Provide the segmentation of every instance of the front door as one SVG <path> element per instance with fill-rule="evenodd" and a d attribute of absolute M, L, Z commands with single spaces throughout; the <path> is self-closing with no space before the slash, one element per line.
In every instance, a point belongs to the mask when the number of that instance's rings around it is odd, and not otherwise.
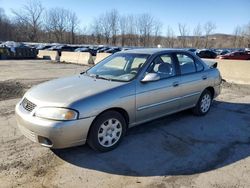
<path fill-rule="evenodd" d="M 179 78 L 176 73 L 176 67 L 173 58 L 171 54 L 164 54 L 156 57 L 152 62 L 145 73 L 145 75 L 149 73 L 156 73 L 160 76 L 160 80 L 156 81 L 149 82 L 143 83 L 139 81 L 137 82 L 136 91 L 136 121 L 137 123 L 146 121 L 171 113 L 175 111 L 179 108 L 180 102 L 179 104 L 180 97 Z"/>

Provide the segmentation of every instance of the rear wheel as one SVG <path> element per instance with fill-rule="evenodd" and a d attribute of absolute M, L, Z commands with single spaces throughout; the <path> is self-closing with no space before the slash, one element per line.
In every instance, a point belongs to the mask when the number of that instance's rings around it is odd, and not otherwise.
<path fill-rule="evenodd" d="M 212 96 L 210 91 L 206 89 L 207 90 L 204 90 L 200 97 L 200 98 L 198 102 L 194 108 L 193 107 L 193 112 L 196 116 L 197 115 L 201 116 L 207 114 L 210 109 L 212 102 Z"/>
<path fill-rule="evenodd" d="M 107 111 L 100 115 L 94 122 L 91 127 L 87 142 L 88 142 L 89 146 L 95 150 L 103 152 L 106 152 L 116 148 L 124 136 L 126 131 L 126 122 L 123 116 L 119 113 L 115 111 Z"/>

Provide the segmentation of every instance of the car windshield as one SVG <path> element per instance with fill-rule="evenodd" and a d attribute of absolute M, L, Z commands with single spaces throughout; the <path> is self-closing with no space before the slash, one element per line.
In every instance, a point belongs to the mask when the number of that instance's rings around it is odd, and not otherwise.
<path fill-rule="evenodd" d="M 113 81 L 130 81 L 135 78 L 135 77 L 144 63 L 145 63 L 149 55 L 145 54 L 136 54 L 130 53 L 132 54 L 126 53 L 118 53 L 120 54 L 115 54 L 110 56 L 91 68 L 87 71 L 86 72 L 87 75 L 92 76 L 98 79 L 105 79 Z"/>

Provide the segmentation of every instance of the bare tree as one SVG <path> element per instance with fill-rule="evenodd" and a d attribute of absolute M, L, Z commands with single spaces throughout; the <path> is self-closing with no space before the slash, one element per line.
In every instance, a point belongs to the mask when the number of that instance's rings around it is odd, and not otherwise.
<path fill-rule="evenodd" d="M 133 15 L 122 15 L 124 16 L 120 16 L 119 21 L 119 29 L 121 41 L 121 45 L 124 46 L 137 46 L 138 42 L 137 30 L 136 23 L 137 21 L 135 16 Z"/>
<path fill-rule="evenodd" d="M 250 48 L 250 21 L 245 27 L 244 35 L 246 39 L 246 43 L 245 46 L 249 48 Z"/>
<path fill-rule="evenodd" d="M 179 23 L 178 26 L 179 31 L 180 35 L 179 37 L 178 37 L 181 43 L 181 47 L 183 48 L 187 47 L 187 39 L 189 32 L 187 27 L 186 24 L 183 24 Z"/>
<path fill-rule="evenodd" d="M 75 41 L 75 33 L 79 23 L 79 21 L 75 13 L 63 8 L 53 8 L 49 10 L 48 10 L 46 14 L 45 29 L 46 27 L 47 32 L 49 32 L 53 34 L 57 42 L 68 42 L 74 43 Z M 66 35 L 66 33 L 70 33 L 70 40 L 68 41 Z"/>
<path fill-rule="evenodd" d="M 99 19 L 101 27 L 101 31 L 103 32 L 102 35 L 103 35 L 105 39 L 105 43 L 108 44 L 109 44 L 111 35 L 110 25 L 109 20 L 107 16 L 107 14 L 100 16 Z"/>
<path fill-rule="evenodd" d="M 3 8 L 0 8 L 0 22 L 1 22 L 6 19 L 6 17 L 5 12 Z"/>
<path fill-rule="evenodd" d="M 98 23 L 101 27 L 102 36 L 105 38 L 105 44 L 111 44 L 115 45 L 117 43 L 117 39 L 118 33 L 120 34 L 119 38 L 121 39 L 121 45 L 124 46 L 124 45 L 135 46 L 138 44 L 138 37 L 140 41 L 140 45 L 145 46 L 149 46 L 153 44 L 159 43 L 161 40 L 160 32 L 161 34 L 161 23 L 156 21 L 152 16 L 148 14 L 144 14 L 137 16 L 132 15 L 124 16 L 119 16 L 116 10 L 111 10 L 113 11 L 108 12 L 97 19 L 96 23 Z M 98 24 L 94 24 L 96 28 Z"/>
<path fill-rule="evenodd" d="M 29 41 L 37 41 L 38 39 L 38 33 L 41 29 L 42 21 L 41 16 L 44 10 L 44 9 L 40 1 L 36 0 L 30 0 L 27 4 L 23 6 L 21 10 L 12 10 L 12 11 L 15 16 L 15 20 L 16 24 L 24 30 L 22 34 L 27 35 Z"/>
<path fill-rule="evenodd" d="M 137 21 L 135 16 L 133 15 L 128 15 L 126 18 L 126 44 L 129 46 L 137 46 L 139 42 L 138 31 L 137 32 L 138 27 L 136 27 L 136 25 Z"/>
<path fill-rule="evenodd" d="M 115 45 L 116 43 L 119 26 L 119 15 L 117 10 L 114 9 L 110 11 L 105 13 L 105 14 L 100 15 L 95 21 L 94 27 L 99 27 L 100 26 L 101 27 L 97 29 L 100 31 L 101 31 L 101 35 L 105 38 L 105 43 L 107 44 L 111 44 Z M 98 23 L 100 25 L 98 26 L 97 25 Z"/>
<path fill-rule="evenodd" d="M 233 39 L 232 43 L 233 47 L 238 48 L 238 47 L 242 47 L 243 40 L 242 39 L 243 35 L 242 37 L 243 32 L 241 27 L 240 26 L 236 26 L 234 30 L 233 35 L 234 36 Z"/>
<path fill-rule="evenodd" d="M 48 10 L 46 14 L 46 18 L 45 25 L 47 31 L 52 33 L 54 36 L 56 40 L 56 42 L 62 42 L 63 40 L 63 35 L 65 31 L 66 33 L 67 27 L 67 21 L 65 18 L 68 16 L 66 12 L 66 9 L 60 8 L 53 8 L 49 10 Z"/>
<path fill-rule="evenodd" d="M 81 26 L 83 27 L 78 26 L 77 28 L 77 32 L 73 35 L 75 35 L 75 43 L 78 44 L 95 44 L 95 38 L 93 34 L 94 33 L 91 33 L 87 27 L 88 26 Z"/>
<path fill-rule="evenodd" d="M 102 37 L 102 33 L 103 33 L 99 18 L 98 19 L 96 18 L 93 22 L 92 26 L 91 24 L 91 29 L 92 31 L 91 32 L 94 38 L 95 44 L 101 44 L 102 40 L 101 42 Z"/>
<path fill-rule="evenodd" d="M 167 29 L 165 40 L 165 44 L 166 42 L 165 46 L 171 48 L 173 48 L 174 47 L 175 37 L 173 29 L 172 30 L 171 26 L 168 26 Z"/>
<path fill-rule="evenodd" d="M 154 25 L 153 23 L 154 28 L 152 29 L 154 29 L 154 33 L 153 38 L 154 36 L 154 46 L 162 45 L 161 44 L 162 40 L 161 33 L 162 27 L 162 23 L 159 21 L 154 21 Z"/>
<path fill-rule="evenodd" d="M 108 13 L 107 14 L 107 19 L 109 20 L 111 32 L 112 40 L 112 45 L 116 45 L 117 39 L 118 28 L 119 20 L 119 14 L 117 10 L 114 9 Z"/>
<path fill-rule="evenodd" d="M 201 48 L 201 46 L 202 38 L 201 40 L 202 34 L 202 28 L 200 24 L 199 24 L 194 28 L 193 33 L 192 47 L 197 48 Z"/>
<path fill-rule="evenodd" d="M 205 43 L 204 47 L 206 48 L 210 47 L 209 44 L 209 35 L 211 35 L 214 31 L 216 29 L 216 25 L 215 24 L 211 22 L 206 22 L 208 23 L 205 23 L 204 27 L 205 35 L 206 39 L 205 37 Z"/>
<path fill-rule="evenodd" d="M 76 14 L 74 13 L 76 12 L 69 12 L 68 15 L 68 22 L 69 26 L 68 26 L 70 30 L 70 40 L 71 44 L 74 44 L 75 42 L 75 35 L 77 28 L 78 30 L 79 20 Z"/>
<path fill-rule="evenodd" d="M 11 23 L 5 14 L 5 13 L 4 9 L 0 8 L 0 29 L 1 27 L 0 32 L 0 41 L 3 40 L 8 40 L 12 38 L 13 28 L 12 24 Z"/>
<path fill-rule="evenodd" d="M 124 46 L 125 44 L 125 42 L 126 38 L 125 40 L 126 35 L 127 21 L 127 17 L 125 16 L 121 16 L 119 20 L 119 29 L 120 27 L 119 31 L 120 29 L 121 41 L 121 46 Z"/>
<path fill-rule="evenodd" d="M 139 30 L 140 41 L 141 45 L 145 47 L 150 45 L 150 36 L 152 35 L 154 28 L 154 26 L 155 22 L 153 17 L 149 14 L 143 14 L 138 17 L 137 22 L 138 32 Z"/>
<path fill-rule="evenodd" d="M 203 47 L 208 48 L 213 46 L 222 48 L 225 47 L 250 47 L 250 24 L 243 26 L 237 26 L 234 31 L 233 35 L 216 35 L 212 39 L 212 35 L 216 29 L 216 25 L 212 22 L 208 22 L 201 26 L 200 24 L 193 28 L 192 33 L 193 37 L 189 35 L 189 30 L 186 24 L 178 24 L 179 34 L 176 38 L 173 29 L 169 26 L 167 27 L 166 36 L 161 36 L 162 26 L 161 22 L 149 14 L 131 15 L 124 15 L 120 16 L 117 10 L 114 9 L 99 16 L 93 21 L 88 31 L 81 31 L 80 22 L 75 12 L 62 8 L 54 8 L 50 9 L 45 12 L 44 8 L 39 0 L 28 0 L 30 1 L 19 10 L 11 10 L 14 14 L 13 19 L 9 19 L 5 14 L 3 9 L 0 8 L 0 41 L 8 40 L 40 42 L 77 43 L 110 44 L 114 45 L 131 46 L 156 46 L 163 43 L 164 46 L 169 47 L 182 47 L 184 48 L 190 46 L 197 48 Z"/>

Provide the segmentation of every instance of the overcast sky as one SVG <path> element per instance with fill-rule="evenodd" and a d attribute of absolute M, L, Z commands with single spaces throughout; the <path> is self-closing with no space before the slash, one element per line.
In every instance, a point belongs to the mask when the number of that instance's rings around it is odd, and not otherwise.
<path fill-rule="evenodd" d="M 163 34 L 165 33 L 168 25 L 170 25 L 178 34 L 178 23 L 184 23 L 192 30 L 198 23 L 202 24 L 208 21 L 214 22 L 217 26 L 216 33 L 226 33 L 231 34 L 237 25 L 241 26 L 250 22 L 250 0 L 171 0 L 124 0 L 122 1 L 116 0 L 43 0 L 41 2 L 45 8 L 60 7 L 72 10 L 76 13 L 80 20 L 82 26 L 89 25 L 94 18 L 101 14 L 112 9 L 117 9 L 121 15 L 128 14 L 134 14 L 149 13 L 163 24 Z M 19 9 L 30 0 L 0 0 L 0 7 L 4 9 L 7 15 L 12 16 L 11 9 Z"/>

